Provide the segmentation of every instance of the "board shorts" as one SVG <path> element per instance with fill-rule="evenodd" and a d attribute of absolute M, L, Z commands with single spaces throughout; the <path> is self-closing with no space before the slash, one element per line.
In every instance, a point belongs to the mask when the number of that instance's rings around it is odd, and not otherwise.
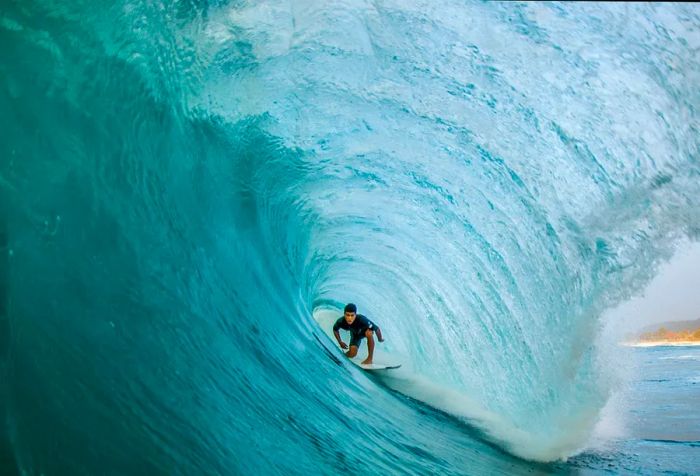
<path fill-rule="evenodd" d="M 349 346 L 356 346 L 359 348 L 361 341 L 361 340 L 365 338 L 365 335 L 366 331 L 370 328 L 363 328 L 358 334 L 352 333 L 351 334 L 351 338 Z"/>

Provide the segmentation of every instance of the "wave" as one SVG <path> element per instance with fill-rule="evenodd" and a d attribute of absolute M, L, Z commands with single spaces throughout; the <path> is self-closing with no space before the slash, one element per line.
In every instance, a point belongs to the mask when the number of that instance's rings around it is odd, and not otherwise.
<path fill-rule="evenodd" d="M 0 224 L 7 235 L 6 326 L 3 364 L 8 444 L 19 468 L 29 474 L 92 474 L 105 470 L 170 474 L 353 470 L 459 473 L 467 468 L 526 472 L 528 467 L 506 453 L 536 461 L 563 460 L 583 449 L 613 388 L 609 349 L 599 341 L 599 315 L 644 285 L 681 239 L 697 240 L 700 230 L 697 93 L 697 12 L 685 5 L 426 4 L 421 2 L 332 2 L 315 5 L 281 1 L 260 3 L 29 3 L 4 7 L 0 35 L 9 52 L 1 61 L 0 110 L 8 125 L 0 165 Z M 351 301 L 381 326 L 388 340 L 382 350 L 401 357 L 407 370 L 378 382 L 349 367 L 327 340 L 312 314 Z"/>

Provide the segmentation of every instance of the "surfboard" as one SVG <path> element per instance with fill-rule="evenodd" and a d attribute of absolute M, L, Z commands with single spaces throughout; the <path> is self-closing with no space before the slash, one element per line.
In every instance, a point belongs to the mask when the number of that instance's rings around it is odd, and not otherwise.
<path fill-rule="evenodd" d="M 364 370 L 387 370 L 400 368 L 402 364 L 394 364 L 392 365 L 379 363 L 365 364 L 358 363 L 349 358 L 349 360 L 353 363 L 360 368 Z"/>
<path fill-rule="evenodd" d="M 348 358 L 349 361 L 358 367 L 364 370 L 370 371 L 379 370 L 387 370 L 396 369 L 402 366 L 399 364 L 390 364 L 382 362 L 376 362 L 376 361 L 371 364 L 362 364 L 360 358 Z M 343 353 L 346 351 L 339 347 L 338 347 Z"/>

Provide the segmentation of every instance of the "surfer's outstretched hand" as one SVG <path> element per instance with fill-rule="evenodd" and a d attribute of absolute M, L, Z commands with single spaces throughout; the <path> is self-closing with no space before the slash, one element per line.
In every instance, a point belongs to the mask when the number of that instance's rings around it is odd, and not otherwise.
<path fill-rule="evenodd" d="M 384 342 L 384 339 L 382 334 L 381 329 L 377 328 L 376 330 L 376 334 L 379 341 L 380 342 Z"/>
<path fill-rule="evenodd" d="M 347 349 L 348 347 L 348 345 L 346 343 L 342 342 L 340 342 L 340 345 L 342 349 Z"/>

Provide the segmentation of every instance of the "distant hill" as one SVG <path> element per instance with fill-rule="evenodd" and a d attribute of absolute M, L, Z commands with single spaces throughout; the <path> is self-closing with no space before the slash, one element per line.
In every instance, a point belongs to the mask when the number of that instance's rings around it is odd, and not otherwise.
<path fill-rule="evenodd" d="M 700 328 L 700 318 L 695 320 L 683 321 L 673 321 L 658 323 L 645 327 L 638 331 L 639 334 L 649 332 L 653 332 L 658 330 L 662 327 L 670 331 L 676 332 L 683 331 L 693 331 Z"/>

